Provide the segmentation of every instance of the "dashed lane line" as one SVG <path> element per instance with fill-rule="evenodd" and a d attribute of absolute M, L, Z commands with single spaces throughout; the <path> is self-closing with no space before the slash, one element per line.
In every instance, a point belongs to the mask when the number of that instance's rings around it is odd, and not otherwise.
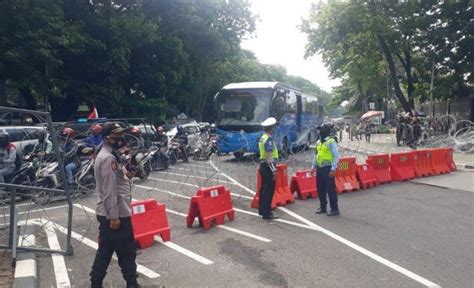
<path fill-rule="evenodd" d="M 66 288 L 71 287 L 65 262 L 63 255 L 56 253 L 51 254 L 53 264 L 55 279 L 56 277 L 56 287 L 61 288 Z M 45 231 L 47 236 L 47 240 L 51 249 L 56 250 L 61 250 L 57 236 L 53 226 L 51 222 L 47 222 L 43 227 Z"/>
<path fill-rule="evenodd" d="M 211 178 L 207 177 L 194 175 L 192 176 L 184 174 L 170 172 L 166 172 L 166 175 L 171 175 L 176 176 L 187 177 L 196 179 L 200 179 L 205 180 L 214 181 L 225 184 L 234 184 L 232 182 L 215 178 Z M 153 174 L 156 175 L 160 175 L 158 172 L 157 174 Z M 161 180 L 162 180 L 162 178 L 158 178 Z"/>
<path fill-rule="evenodd" d="M 332 238 L 347 246 L 372 259 L 400 273 L 413 280 L 418 282 L 427 287 L 441 287 L 441 286 L 425 278 L 402 267 L 370 251 L 338 235 L 333 232 L 326 229 L 316 224 L 300 215 L 289 210 L 283 207 L 277 207 L 282 211 L 297 219 L 306 224 L 310 227 L 312 227 Z M 219 173 L 243 189 L 254 195 L 256 193 L 236 180 L 220 170 L 212 161 L 212 156 L 209 161 L 210 165 Z"/>

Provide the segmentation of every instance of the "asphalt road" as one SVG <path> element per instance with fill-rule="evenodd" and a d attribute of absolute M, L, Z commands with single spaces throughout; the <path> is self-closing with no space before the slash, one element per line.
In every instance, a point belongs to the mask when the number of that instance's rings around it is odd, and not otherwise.
<path fill-rule="evenodd" d="M 339 196 L 341 215 L 336 218 L 313 214 L 319 203 L 313 199 L 296 202 L 276 211 L 283 221 L 268 222 L 260 219 L 255 209 L 249 207 L 255 185 L 256 161 L 250 156 L 238 162 L 230 156 L 220 156 L 208 161 L 193 161 L 189 164 L 180 163 L 165 171 L 153 172 L 149 180 L 135 183 L 132 197 L 139 199 L 153 198 L 166 205 L 171 229 L 171 243 L 157 243 L 152 247 L 139 251 L 137 261 L 140 266 L 140 283 L 146 287 L 391 287 L 473 287 L 474 240 L 474 192 L 459 188 L 472 186 L 472 172 L 455 172 L 457 189 L 449 188 L 449 181 L 438 180 L 436 185 L 414 181 L 388 184 Z M 75 200 L 73 235 L 74 256 L 58 256 L 63 262 L 46 254 L 37 256 L 39 287 L 54 287 L 61 286 L 88 287 L 90 269 L 95 253 L 94 246 L 97 240 L 97 223 L 93 214 L 95 196 Z M 221 183 L 231 190 L 236 214 L 235 221 L 205 231 L 196 224 L 191 228 L 186 228 L 184 216 L 188 213 L 190 198 L 200 186 L 209 186 Z M 42 207 L 28 206 L 26 202 L 19 207 L 21 220 L 41 219 L 55 227 L 61 248 L 65 248 L 65 236 L 59 225 L 66 226 L 66 209 L 64 201 Z M 297 169 L 308 168 L 312 153 L 304 150 L 288 159 L 290 176 Z M 104 287 L 124 287 L 117 261 L 113 259 Z M 38 226 L 38 243 L 47 247 L 50 242 Z M 6 209 L 0 208 L 0 223 L 8 219 Z"/>

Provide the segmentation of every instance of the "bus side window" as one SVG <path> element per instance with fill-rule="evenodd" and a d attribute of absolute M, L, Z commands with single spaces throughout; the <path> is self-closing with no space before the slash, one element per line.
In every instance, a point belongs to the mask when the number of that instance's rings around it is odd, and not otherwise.
<path fill-rule="evenodd" d="M 287 110 L 286 94 L 287 90 L 280 91 L 280 89 L 278 89 L 272 99 L 271 110 L 271 116 L 275 117 L 278 121 L 279 120 L 281 119 L 288 109 Z"/>

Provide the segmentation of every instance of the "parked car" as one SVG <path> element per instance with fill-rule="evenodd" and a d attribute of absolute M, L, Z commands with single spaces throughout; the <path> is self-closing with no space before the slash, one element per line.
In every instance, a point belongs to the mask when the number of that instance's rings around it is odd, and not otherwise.
<path fill-rule="evenodd" d="M 197 145 L 197 140 L 199 136 L 200 132 L 200 128 L 201 126 L 197 123 L 187 123 L 189 124 L 185 124 L 181 125 L 185 130 L 188 135 L 188 146 L 190 150 L 190 151 L 194 151 Z M 177 132 L 177 128 L 176 127 L 165 133 L 166 134 L 170 140 L 171 139 L 175 136 Z"/>
<path fill-rule="evenodd" d="M 10 137 L 10 140 L 15 146 L 19 155 L 22 156 L 25 154 L 24 151 L 27 146 L 32 147 L 38 142 L 37 137 L 35 132 L 39 130 L 43 130 L 44 128 L 40 126 L 0 126 L 0 130 L 8 133 Z"/>

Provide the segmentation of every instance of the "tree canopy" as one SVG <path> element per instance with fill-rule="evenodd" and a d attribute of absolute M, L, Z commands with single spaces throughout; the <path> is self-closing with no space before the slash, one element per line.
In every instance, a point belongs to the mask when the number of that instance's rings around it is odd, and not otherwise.
<path fill-rule="evenodd" d="M 253 54 L 240 48 L 242 38 L 251 36 L 255 28 L 256 15 L 251 14 L 248 1 L 234 0 L 101 0 L 87 1 L 65 0 L 2 0 L 0 7 L 0 104 L 9 104 L 6 100 L 24 104 L 28 109 L 43 109 L 49 106 L 55 120 L 64 120 L 70 118 L 81 104 L 95 102 L 100 115 L 111 117 L 147 117 L 156 122 L 182 112 L 199 119 L 213 120 L 213 96 L 226 83 L 242 81 L 293 81 L 292 85 L 300 84 L 319 92 L 319 87 L 306 80 L 288 76 L 284 67 L 260 64 Z"/>
<path fill-rule="evenodd" d="M 301 30 L 307 34 L 309 41 L 306 52 L 308 56 L 320 53 L 332 76 L 342 78 L 342 86 L 335 89 L 334 105 L 351 98 L 358 98 L 353 104 L 361 103 L 364 110 L 368 99 L 380 100 L 387 95 L 387 83 L 390 83 L 399 104 L 406 111 L 413 109 L 415 100 L 425 101 L 429 92 L 431 72 L 433 66 L 436 72 L 436 78 L 433 94 L 435 98 L 442 98 L 467 95 L 469 90 L 473 85 L 473 72 L 472 53 L 473 37 L 472 21 L 473 9 L 470 1 L 372 1 L 329 1 L 325 4 L 313 5 L 309 19 L 304 20 Z"/>

